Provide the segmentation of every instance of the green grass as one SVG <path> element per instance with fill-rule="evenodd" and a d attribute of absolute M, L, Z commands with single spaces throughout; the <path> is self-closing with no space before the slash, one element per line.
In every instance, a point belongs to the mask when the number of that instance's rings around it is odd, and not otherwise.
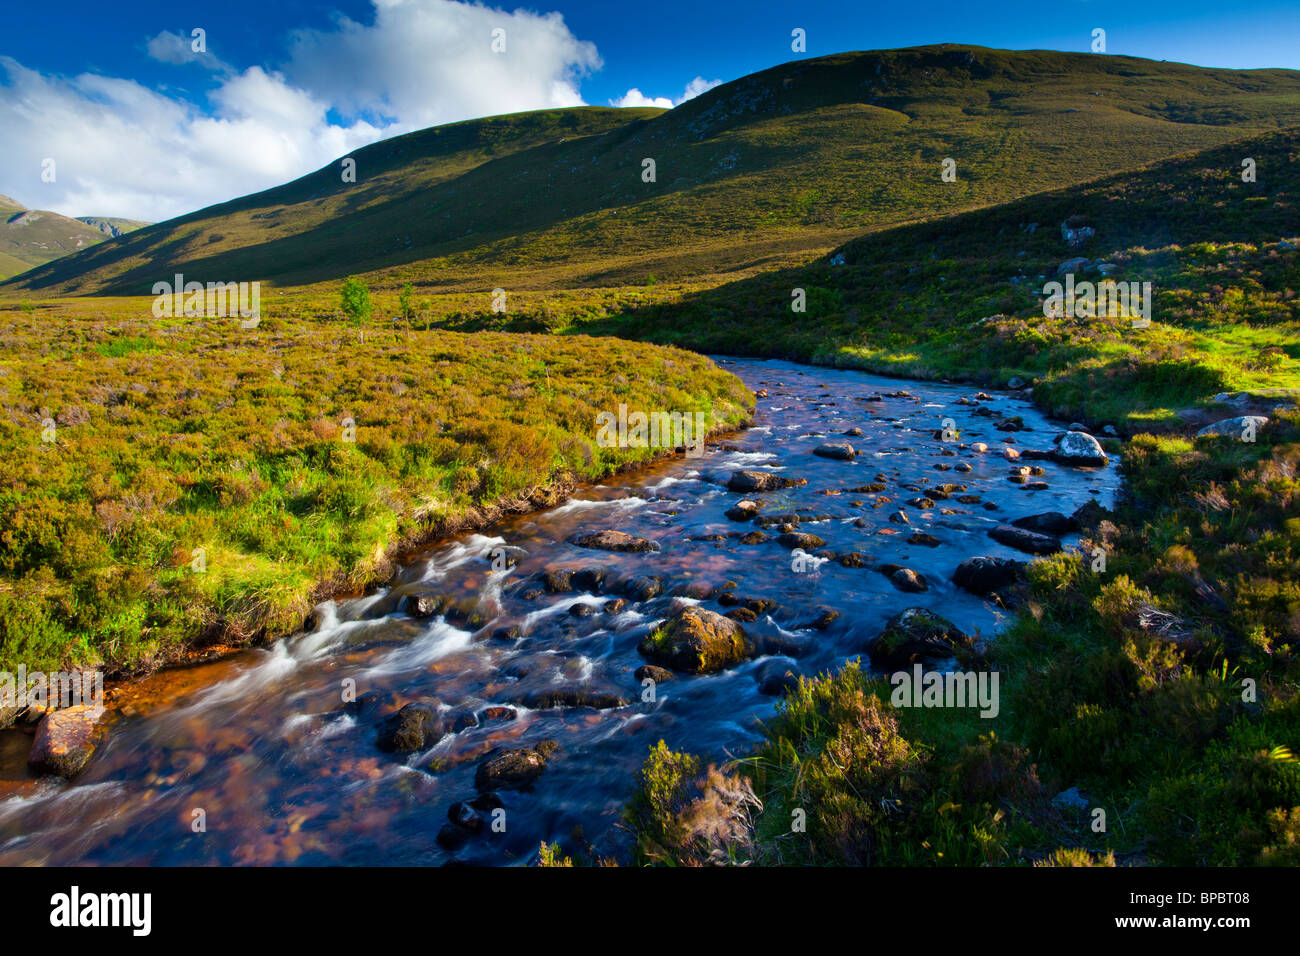
<path fill-rule="evenodd" d="M 412 331 L 297 321 L 266 312 L 257 330 L 243 331 L 234 320 L 157 320 L 149 315 L 147 301 L 82 301 L 0 313 L 0 451 L 6 461 L 0 491 L 0 669 L 103 663 L 112 673 L 144 670 L 179 658 L 198 641 L 234 643 L 286 633 L 298 626 L 313 602 L 336 588 L 365 586 L 384 577 L 393 549 L 492 515 L 498 507 L 546 499 L 571 482 L 597 478 L 654 451 L 597 447 L 594 416 L 623 402 L 634 408 L 706 412 L 711 430 L 736 424 L 753 403 L 737 379 L 694 354 L 597 338 Z"/>

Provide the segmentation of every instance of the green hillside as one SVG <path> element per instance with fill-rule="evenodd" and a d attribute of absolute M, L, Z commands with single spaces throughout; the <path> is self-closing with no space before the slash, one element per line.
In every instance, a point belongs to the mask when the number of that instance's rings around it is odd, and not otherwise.
<path fill-rule="evenodd" d="M 571 328 L 679 345 L 701 351 L 781 356 L 916 377 L 973 377 L 1000 386 L 1015 376 L 1037 381 L 1036 397 L 1056 414 L 1132 430 L 1178 427 L 1177 409 L 1225 391 L 1300 389 L 1300 305 L 1294 293 L 1300 273 L 1296 255 L 1300 190 L 1300 128 L 1247 139 L 1077 187 L 1061 189 L 932 222 L 902 226 L 862 237 L 815 262 L 705 289 L 673 302 L 633 309 Z M 1153 283 L 1152 327 L 1133 330 L 1130 319 L 1045 319 L 1040 291 L 1065 260 L 1075 257 L 1112 264 L 1111 279 Z M 1076 247 L 1067 244 L 1060 226 L 1074 217 L 1096 233 Z M 1242 182 L 1242 158 L 1256 160 L 1256 182 Z M 805 289 L 807 312 L 792 311 L 792 289 Z M 1077 278 L 1097 281 L 1101 274 L 1091 269 Z M 526 325 L 531 317 L 519 312 L 511 320 Z"/>
<path fill-rule="evenodd" d="M 29 209 L 9 197 L 0 195 L 0 279 L 5 279 L 61 257 L 94 246 L 115 235 L 124 234 L 146 224 L 134 220 L 99 218 L 76 219 L 47 211 Z"/>
<path fill-rule="evenodd" d="M 1126 57 L 1048 52 L 1012 52 L 946 45 L 905 50 L 844 54 L 787 64 L 720 86 L 670 111 L 579 108 L 498 117 L 430 129 L 357 150 L 357 183 L 343 183 L 339 161 L 293 183 L 142 230 L 120 241 L 37 270 L 16 284 L 21 290 L 54 293 L 147 294 L 153 282 L 178 270 L 200 279 L 272 281 L 284 287 L 370 272 L 382 284 L 412 283 L 430 289 L 574 287 L 704 275 L 796 262 L 869 230 L 1013 199 L 1300 121 L 1300 75 L 1293 71 L 1209 69 Z M 950 156 L 956 163 L 956 182 L 941 181 L 941 162 Z M 642 181 L 643 159 L 655 160 L 656 182 Z"/>

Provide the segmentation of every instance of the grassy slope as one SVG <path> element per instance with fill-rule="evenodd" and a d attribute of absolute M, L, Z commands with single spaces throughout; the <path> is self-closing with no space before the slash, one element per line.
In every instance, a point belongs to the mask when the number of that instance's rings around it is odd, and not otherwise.
<path fill-rule="evenodd" d="M 769 729 L 767 743 L 739 766 L 765 803 L 752 828 L 733 833 L 730 851 L 766 863 L 977 864 L 1300 864 L 1300 504 L 1300 414 L 1278 413 L 1256 442 L 1191 438 L 1172 408 L 1211 402 L 1226 387 L 1300 391 L 1296 253 L 1276 241 L 1293 230 L 1300 137 L 1292 130 L 1095 184 L 860 240 L 844 249 L 848 266 L 820 264 L 707 292 L 682 308 L 651 308 L 602 327 L 692 346 L 776 354 L 924 375 L 949 375 L 997 385 L 1013 374 L 1038 376 L 1034 396 L 1056 411 L 1119 423 L 1130 436 L 1122 459 L 1130 495 L 1106 522 L 1088 529 L 1086 550 L 1101 546 L 1108 558 L 1104 572 L 1074 554 L 1033 563 L 1023 607 L 989 654 L 1001 677 L 1001 713 L 989 721 L 969 711 L 892 709 L 887 685 L 854 668 L 801 685 Z M 1056 223 L 1073 213 L 1087 214 L 1100 232 L 1085 252 L 1124 264 L 1123 278 L 1153 279 L 1159 293 L 1152 329 L 1138 332 L 1119 321 L 1049 322 L 1016 274 L 1038 277 L 1066 254 Z M 698 778 L 699 764 L 659 748 L 650 756 L 630 815 L 644 862 L 707 862 L 709 823 L 737 786 Z M 792 284 L 821 291 L 807 317 L 788 313 Z M 1050 797 L 1069 786 L 1087 793 L 1086 811 L 1054 805 Z M 1241 156 L 1257 158 L 1261 180 L 1248 186 L 1238 176 Z M 1170 616 L 1167 632 L 1140 623 L 1153 610 Z M 789 833 L 794 809 L 807 813 L 807 834 Z M 1107 830 L 1094 832 L 1092 808 L 1107 812 Z M 998 309 L 1007 316 L 972 328 L 971 321 Z M 1033 220 L 1047 227 L 1029 236 L 1019 226 Z"/>
<path fill-rule="evenodd" d="M 1178 428 L 1178 409 L 1231 389 L 1283 391 L 1300 387 L 1300 300 L 1296 300 L 1297 257 L 1279 241 L 1297 232 L 1300 131 L 1290 130 L 1249 139 L 1070 189 L 1058 190 L 935 222 L 900 227 L 854 240 L 839 250 L 846 264 L 831 265 L 829 256 L 805 266 L 772 272 L 567 326 L 575 330 L 645 339 L 704 351 L 775 355 L 917 377 L 976 377 L 999 386 L 1015 375 L 1037 381 L 1037 399 L 1054 414 L 1120 426 L 1122 431 Z M 1153 282 L 1152 327 L 1137 331 L 1128 319 L 1044 319 L 1040 289 L 1064 259 L 1079 255 L 1117 264 L 1113 279 Z M 1068 246 L 1058 227 L 1070 215 L 1084 215 L 1098 233 L 1076 249 Z M 1257 160 L 1257 182 L 1240 181 L 1241 158 Z M 791 311 L 791 289 L 806 289 L 807 312 Z"/>
<path fill-rule="evenodd" d="M 270 318 L 246 332 L 232 320 L 153 320 L 138 302 L 102 300 L 0 312 L 0 450 L 5 462 L 0 489 L 0 669 L 102 661 L 111 671 L 147 668 L 176 658 L 196 638 L 233 641 L 282 633 L 299 625 L 315 594 L 382 579 L 390 551 L 504 507 L 546 497 L 572 480 L 595 478 L 653 453 L 646 449 L 603 449 L 594 445 L 594 415 L 623 401 L 633 408 L 705 411 L 713 427 L 733 425 L 747 414 L 753 400 L 737 380 L 698 355 L 655 347 L 601 339 L 364 330 Z M 54 419 L 53 443 L 42 440 L 45 420 Z M 191 569 L 201 547 L 207 570 Z M 355 423 L 355 441 L 349 441 L 344 419 Z"/>
<path fill-rule="evenodd" d="M 794 262 L 867 230 L 1001 201 L 1225 141 L 1246 132 L 1300 122 L 1300 76 L 1290 71 L 1214 70 L 1122 57 L 946 46 L 836 56 L 787 64 L 719 87 L 667 113 L 586 108 L 501 117 L 422 131 L 357 151 L 358 183 L 342 184 L 337 163 L 286 186 L 164 223 L 25 276 L 18 288 L 28 292 L 140 294 L 181 267 L 193 278 L 303 284 L 364 272 L 390 288 L 409 280 L 426 291 L 626 284 Z M 959 164 L 956 183 L 939 182 L 940 160 L 951 155 Z M 657 183 L 642 182 L 642 159 L 657 162 Z"/>

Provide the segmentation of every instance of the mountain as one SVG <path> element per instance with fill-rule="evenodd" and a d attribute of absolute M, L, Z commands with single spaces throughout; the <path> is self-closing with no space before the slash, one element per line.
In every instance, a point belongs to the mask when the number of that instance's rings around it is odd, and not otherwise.
<path fill-rule="evenodd" d="M 153 226 L 39 268 L 7 285 L 7 290 L 78 294 L 148 294 L 153 283 L 178 271 L 201 281 L 261 279 L 284 287 L 369 272 L 380 285 L 414 284 L 440 290 L 607 285 L 657 278 L 732 274 L 800 262 L 868 231 L 998 203 L 1300 122 L 1300 72 L 1211 69 L 1129 57 L 943 45 L 902 50 L 849 53 L 785 64 L 718 87 L 670 111 L 587 108 L 542 111 L 452 124 L 390 139 L 354 152 L 356 183 L 344 182 L 339 161 L 294 182 Z M 954 159 L 956 180 L 943 182 L 940 164 Z M 654 160 L 654 182 L 644 181 L 645 160 Z"/>
<path fill-rule="evenodd" d="M 9 197 L 0 195 L 0 278 L 7 278 L 71 253 L 88 248 L 102 242 L 108 237 L 122 235 L 146 224 L 126 219 L 91 218 L 75 219 L 52 212 L 28 209 Z"/>

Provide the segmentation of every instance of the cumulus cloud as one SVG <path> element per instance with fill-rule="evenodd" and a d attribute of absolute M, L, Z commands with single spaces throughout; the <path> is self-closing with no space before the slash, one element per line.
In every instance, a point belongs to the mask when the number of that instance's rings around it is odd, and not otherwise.
<path fill-rule="evenodd" d="M 623 96 L 609 101 L 613 107 L 655 107 L 668 109 L 685 102 L 721 84 L 721 80 L 706 81 L 700 75 L 688 83 L 682 95 L 675 100 L 667 97 L 647 97 L 637 88 L 631 88 Z"/>
<path fill-rule="evenodd" d="M 370 114 L 395 119 L 417 128 L 466 118 L 527 109 L 584 105 L 577 86 L 581 77 L 603 65 L 594 45 L 572 36 L 559 13 L 539 14 L 520 9 L 511 13 L 449 0 L 375 0 L 375 25 L 366 27 L 340 15 L 334 31 L 300 30 L 293 34 L 285 72 L 291 81 L 322 96 L 349 115 Z M 497 40 L 504 52 L 493 50 L 494 30 L 504 31 Z"/>
<path fill-rule="evenodd" d="M 594 45 L 573 37 L 560 15 L 502 11 L 453 0 L 374 0 L 375 23 L 364 26 L 341 15 L 328 30 L 299 30 L 290 35 L 286 60 L 273 68 L 256 66 L 237 71 L 213 57 L 213 88 L 202 105 L 124 79 L 86 73 L 73 77 L 47 76 L 0 55 L 0 191 L 30 205 L 72 215 L 96 215 L 161 220 L 288 181 L 375 140 L 435 124 L 523 110 L 584 105 L 578 89 L 582 76 L 602 65 Z M 188 38 L 163 33 L 148 41 L 148 55 L 164 63 L 191 63 Z M 55 159 L 55 182 L 42 182 L 42 161 Z"/>

